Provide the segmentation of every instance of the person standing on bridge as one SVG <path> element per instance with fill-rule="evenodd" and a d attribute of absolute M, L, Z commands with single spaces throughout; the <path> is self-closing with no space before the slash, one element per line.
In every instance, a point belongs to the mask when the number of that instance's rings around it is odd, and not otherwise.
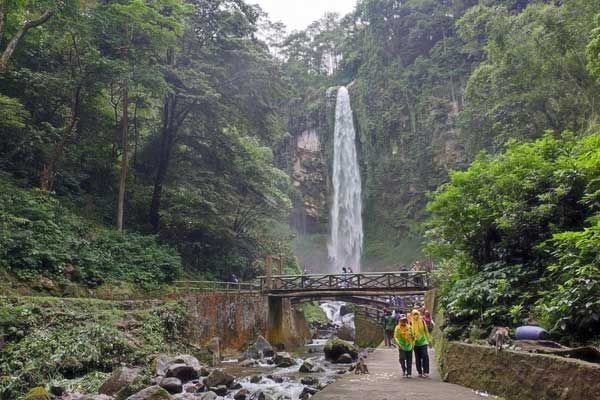
<path fill-rule="evenodd" d="M 411 326 L 415 341 L 414 348 L 416 367 L 420 377 L 425 378 L 429 377 L 429 359 L 428 350 L 431 340 L 428 328 L 419 311 L 415 309 L 411 314 Z"/>
<path fill-rule="evenodd" d="M 404 377 L 410 378 L 412 374 L 412 354 L 414 343 L 414 338 L 411 326 L 409 325 L 407 317 L 405 314 L 400 314 L 398 322 L 394 332 L 394 338 L 399 350 L 399 362 L 400 362 Z"/>

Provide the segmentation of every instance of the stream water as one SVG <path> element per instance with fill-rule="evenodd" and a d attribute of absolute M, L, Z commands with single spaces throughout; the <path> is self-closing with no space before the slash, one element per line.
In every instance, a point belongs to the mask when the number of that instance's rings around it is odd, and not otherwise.
<path fill-rule="evenodd" d="M 266 395 L 265 398 L 275 400 L 298 400 L 307 387 L 311 390 L 320 389 L 336 380 L 344 372 L 348 370 L 348 365 L 340 364 L 334 364 L 326 360 L 323 353 L 323 347 L 327 341 L 339 328 L 344 327 L 354 329 L 354 314 L 341 315 L 344 302 L 325 302 L 320 305 L 330 321 L 329 329 L 319 331 L 322 337 L 315 338 L 305 346 L 304 350 L 297 354 L 295 365 L 285 368 L 278 368 L 271 364 L 271 358 L 261 359 L 256 367 L 241 367 L 237 360 L 225 360 L 223 364 L 225 371 L 237 377 L 240 384 L 251 393 L 261 392 Z M 309 360 L 314 364 L 322 367 L 323 372 L 309 373 L 300 373 L 300 368 L 305 360 Z M 316 380 L 314 384 L 308 384 L 300 382 L 307 378 L 312 378 Z M 233 399 L 233 393 L 231 393 L 225 399 Z"/>

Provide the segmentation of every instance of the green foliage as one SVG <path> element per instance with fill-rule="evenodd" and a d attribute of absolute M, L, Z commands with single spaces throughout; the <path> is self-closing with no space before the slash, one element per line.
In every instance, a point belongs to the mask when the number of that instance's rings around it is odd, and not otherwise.
<path fill-rule="evenodd" d="M 511 143 L 504 154 L 496 156 L 480 155 L 467 171 L 451 173 L 451 181 L 432 196 L 428 209 L 431 214 L 428 247 L 430 253 L 446 261 L 438 277 L 442 286 L 442 300 L 453 337 L 462 334 L 459 328 L 474 323 L 486 329 L 499 324 L 507 325 L 518 324 L 527 313 L 537 308 L 548 328 L 564 328 L 563 339 L 594 337 L 598 314 L 596 299 L 599 294 L 595 276 L 597 272 L 597 227 L 586 228 L 586 223 L 598 224 L 598 178 L 600 171 L 600 134 L 578 139 L 567 132 L 561 140 L 548 136 L 528 144 Z"/>
<path fill-rule="evenodd" d="M 59 204 L 58 200 L 39 192 L 19 188 L 8 180 L 2 179 L 0 183 L 0 256 L 2 260 L 0 265 L 22 279 L 34 282 L 40 275 L 62 282 L 71 279 L 94 287 L 106 282 L 118 283 L 132 282 L 146 288 L 152 288 L 172 281 L 179 275 L 181 266 L 179 257 L 173 249 L 158 242 L 155 237 L 130 233 L 122 234 L 107 229 L 95 227 L 86 222 L 70 210 Z"/>
<path fill-rule="evenodd" d="M 0 399 L 10 399 L 36 385 L 45 385 L 50 382 L 63 383 L 70 388 L 79 388 L 89 393 L 96 391 L 111 370 L 122 365 L 148 365 L 152 357 L 159 353 L 189 352 L 184 342 L 186 325 L 185 306 L 179 303 L 168 303 L 141 310 L 123 309 L 116 303 L 88 300 L 64 300 L 49 298 L 0 299 L 0 339 L 5 344 L 0 351 Z"/>
<path fill-rule="evenodd" d="M 296 308 L 301 312 L 302 312 L 308 323 L 313 324 L 320 324 L 324 325 L 328 323 L 328 319 L 326 314 L 317 302 L 308 302 L 300 304 Z"/>

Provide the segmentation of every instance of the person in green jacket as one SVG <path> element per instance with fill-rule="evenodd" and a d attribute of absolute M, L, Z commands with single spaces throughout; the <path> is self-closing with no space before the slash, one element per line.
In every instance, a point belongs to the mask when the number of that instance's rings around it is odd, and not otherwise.
<path fill-rule="evenodd" d="M 387 308 L 384 312 L 384 316 L 382 320 L 384 331 L 384 342 L 386 347 L 390 347 L 393 346 L 393 342 L 394 331 L 396 324 L 391 312 Z"/>
<path fill-rule="evenodd" d="M 404 314 L 400 314 L 397 325 L 394 332 L 394 338 L 398 346 L 399 352 L 399 359 L 404 377 L 410 378 L 412 374 L 412 354 L 414 342 L 414 338 L 411 327 L 408 322 L 407 316 Z"/>
<path fill-rule="evenodd" d="M 431 339 L 428 328 L 419 311 L 414 309 L 411 314 L 411 327 L 415 340 L 414 345 L 415 361 L 416 367 L 420 377 L 425 378 L 429 377 L 429 360 L 428 349 Z"/>

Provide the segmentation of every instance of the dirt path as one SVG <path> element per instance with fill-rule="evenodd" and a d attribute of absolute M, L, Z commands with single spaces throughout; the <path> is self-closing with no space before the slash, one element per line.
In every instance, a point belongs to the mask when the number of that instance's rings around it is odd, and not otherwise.
<path fill-rule="evenodd" d="M 413 364 L 413 379 L 403 379 L 398 359 L 398 351 L 394 349 L 379 348 L 367 358 L 367 363 L 370 373 L 369 375 L 357 375 L 351 373 L 327 387 L 312 398 L 316 400 L 337 400 L 341 399 L 348 400 L 481 400 L 485 398 L 493 399 L 493 396 L 483 396 L 470 389 L 457 385 L 441 382 L 435 366 L 432 352 L 430 349 L 431 364 L 432 368 L 430 379 L 423 379 L 418 377 L 415 366 Z"/>

